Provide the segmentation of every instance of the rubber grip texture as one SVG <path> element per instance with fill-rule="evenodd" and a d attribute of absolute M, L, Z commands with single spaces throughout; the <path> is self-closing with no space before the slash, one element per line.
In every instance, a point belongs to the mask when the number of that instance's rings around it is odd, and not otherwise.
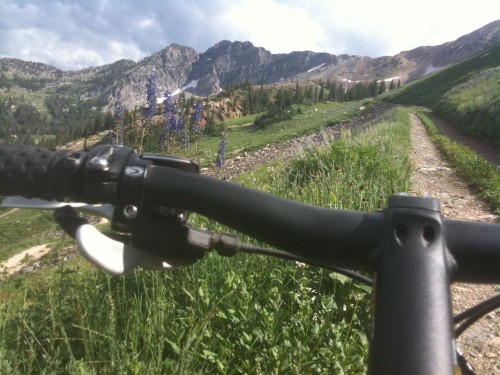
<path fill-rule="evenodd" d="M 81 196 L 81 184 L 78 178 L 88 153 L 65 150 L 52 150 L 30 146 L 12 145 L 0 145 L 0 195 L 7 196 L 21 196 L 29 198 L 37 198 L 62 201 L 66 199 Z"/>

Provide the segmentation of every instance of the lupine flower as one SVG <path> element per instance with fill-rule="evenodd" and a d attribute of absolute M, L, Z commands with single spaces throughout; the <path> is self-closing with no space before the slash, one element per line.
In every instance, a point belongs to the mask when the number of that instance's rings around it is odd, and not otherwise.
<path fill-rule="evenodd" d="M 184 124 L 184 120 L 183 117 L 177 115 L 176 118 L 175 122 L 173 125 L 173 129 L 175 133 L 179 135 L 181 132 Z"/>
<path fill-rule="evenodd" d="M 156 87 L 156 76 L 154 75 L 149 77 L 146 84 L 147 106 L 144 111 L 144 114 L 147 119 L 148 123 L 151 123 L 153 117 L 156 113 L 157 94 Z"/>
<path fill-rule="evenodd" d="M 194 109 L 191 114 L 191 124 L 194 135 L 201 134 L 201 122 L 203 110 L 203 105 L 199 102 L 198 102 L 194 105 Z"/>
<path fill-rule="evenodd" d="M 121 104 L 119 104 L 116 109 L 113 117 L 114 119 L 114 130 L 112 134 L 112 141 L 114 144 L 123 145 L 123 118 L 124 106 Z"/>
<path fill-rule="evenodd" d="M 217 153 L 216 162 L 217 167 L 222 168 L 224 165 L 225 161 L 225 157 L 227 141 L 227 134 L 225 126 L 223 124 L 223 129 L 221 135 L 221 139 L 219 144 L 219 148 Z"/>
<path fill-rule="evenodd" d="M 169 144 L 171 140 L 172 136 L 175 132 L 177 127 L 177 110 L 175 101 L 173 100 L 173 96 L 171 91 L 165 92 L 164 107 L 165 105 L 164 112 L 165 119 L 162 131 L 161 140 L 161 146 L 163 151 L 169 151 Z"/>
<path fill-rule="evenodd" d="M 190 142 L 190 134 L 189 123 L 187 124 L 185 123 L 184 118 L 184 117 L 179 116 L 177 122 L 177 131 L 180 136 L 181 136 L 181 140 L 184 146 L 184 149 L 187 150 L 189 146 Z"/>
<path fill-rule="evenodd" d="M 192 113 L 191 111 L 190 124 L 190 132 L 191 130 L 193 137 L 194 135 L 195 147 L 197 151 L 198 141 L 202 132 L 201 123 L 203 111 L 203 106 L 200 102 L 196 102 L 194 106 Z"/>

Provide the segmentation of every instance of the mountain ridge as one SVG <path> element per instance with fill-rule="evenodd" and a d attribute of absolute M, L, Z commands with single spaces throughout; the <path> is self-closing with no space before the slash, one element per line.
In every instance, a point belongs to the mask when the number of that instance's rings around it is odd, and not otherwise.
<path fill-rule="evenodd" d="M 9 58 L 0 58 L 0 72 L 4 77 L 18 76 L 28 79 L 45 80 L 45 90 L 52 90 L 58 93 L 76 95 L 82 98 L 102 97 L 112 107 L 119 103 L 132 108 L 145 102 L 145 81 L 149 76 L 156 75 L 158 95 L 162 96 L 165 91 L 177 92 L 182 88 L 190 94 L 203 97 L 218 93 L 229 85 L 247 80 L 253 83 L 275 84 L 282 82 L 313 80 L 334 80 L 348 83 L 353 82 L 396 78 L 404 82 L 416 79 L 432 71 L 460 61 L 482 50 L 500 42 L 500 19 L 457 39 L 437 46 L 422 46 L 390 56 L 373 57 L 343 54 L 335 55 L 324 52 L 298 51 L 287 53 L 274 54 L 262 47 L 255 46 L 250 42 L 222 40 L 202 53 L 191 47 L 173 43 L 161 50 L 136 62 L 124 59 L 108 64 L 76 71 L 64 71 L 46 64 Z"/>

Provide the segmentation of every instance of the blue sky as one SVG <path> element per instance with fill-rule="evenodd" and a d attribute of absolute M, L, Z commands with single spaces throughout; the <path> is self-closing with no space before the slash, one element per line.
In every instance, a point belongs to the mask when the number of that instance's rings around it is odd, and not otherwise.
<path fill-rule="evenodd" d="M 123 58 L 137 61 L 174 43 L 193 47 L 199 52 L 203 52 L 220 40 L 249 41 L 274 53 L 286 53 L 300 50 L 369 56 L 374 57 L 390 55 L 424 45 L 437 45 L 457 38 L 500 18 L 500 0 L 453 1 L 447 0 L 421 0 L 417 1 L 371 0 L 185 0 L 0 0 L 0 57 L 13 57 L 50 64 L 64 70 L 73 70 L 110 63 Z"/>

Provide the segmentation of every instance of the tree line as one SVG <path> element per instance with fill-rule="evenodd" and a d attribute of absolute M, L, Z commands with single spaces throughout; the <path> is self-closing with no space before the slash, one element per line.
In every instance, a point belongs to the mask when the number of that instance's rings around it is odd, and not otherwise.
<path fill-rule="evenodd" d="M 10 143 L 34 144 L 46 147 L 53 147 L 64 144 L 72 140 L 78 139 L 90 134 L 112 129 L 114 123 L 112 113 L 103 111 L 105 102 L 101 99 L 93 99 L 81 100 L 76 97 L 57 95 L 49 95 L 44 102 L 47 111 L 42 112 L 28 99 L 23 95 L 18 96 L 0 96 L 0 139 Z"/>
<path fill-rule="evenodd" d="M 317 102 L 326 101 L 347 102 L 352 101 L 356 101 L 377 96 L 401 86 L 400 81 L 396 82 L 392 79 L 387 88 L 386 81 L 374 79 L 368 82 L 362 81 L 351 83 L 345 83 L 329 80 L 302 84 L 297 81 L 294 88 L 282 86 L 277 89 L 267 88 L 261 84 L 257 87 L 252 86 L 248 81 L 240 85 L 232 85 L 228 90 L 234 94 L 238 91 L 244 95 L 243 104 L 243 114 L 252 114 L 264 112 L 261 116 L 257 117 L 254 123 L 256 126 L 264 127 L 273 123 L 282 121 L 291 118 L 291 105 L 297 105 L 312 104 Z"/>

